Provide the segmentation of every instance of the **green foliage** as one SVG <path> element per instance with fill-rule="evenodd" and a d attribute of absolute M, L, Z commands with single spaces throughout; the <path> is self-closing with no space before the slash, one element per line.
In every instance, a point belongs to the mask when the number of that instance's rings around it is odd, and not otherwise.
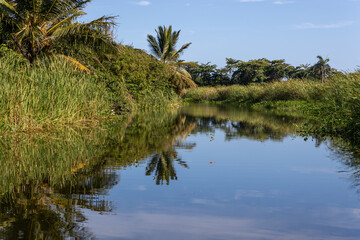
<path fill-rule="evenodd" d="M 109 107 L 107 93 L 104 85 L 97 82 L 95 76 L 82 73 L 75 70 L 72 64 L 61 59 L 57 58 L 48 59 L 46 58 L 31 65 L 20 56 L 3 46 L 1 46 L 0 51 L 1 60 L 0 65 L 0 77 L 1 81 L 0 90 L 0 131 L 14 131 L 44 128 L 49 127 L 54 124 L 71 124 L 76 122 L 99 118 L 109 111 Z"/>
<path fill-rule="evenodd" d="M 240 61 L 236 66 L 236 70 L 232 76 L 232 81 L 238 84 L 247 85 L 251 83 L 260 83 L 278 81 L 288 76 L 289 68 L 290 65 L 285 63 L 285 60 L 275 60 L 271 61 L 266 59 L 259 59 L 257 60 L 251 60 L 247 62 Z"/>
<path fill-rule="evenodd" d="M 78 49 L 84 46 L 96 48 L 109 48 L 112 44 L 111 28 L 114 24 L 113 17 L 102 17 L 87 23 L 83 23 L 75 21 L 81 16 L 86 14 L 82 11 L 90 0 L 50 0 L 46 1 L 30 0 L 26 1 L 22 0 L 0 0 L 0 44 L 4 43 L 10 48 L 19 53 L 30 62 L 34 62 L 41 54 L 54 54 L 62 55 L 64 52 L 64 48 L 73 50 Z"/>
<path fill-rule="evenodd" d="M 209 63 L 205 64 L 201 64 L 197 66 L 188 66 L 186 67 L 187 71 L 191 74 L 192 78 L 197 85 L 200 86 L 207 86 L 224 85 L 228 85 L 232 83 L 229 76 L 229 70 L 225 68 L 223 69 L 217 69 L 217 65 L 212 65 Z"/>
<path fill-rule="evenodd" d="M 102 67 L 98 67 L 97 71 L 101 81 L 105 82 L 111 94 L 114 105 L 117 110 L 130 110 L 136 107 L 145 108 L 164 107 L 178 99 L 174 91 L 174 87 L 170 82 L 171 75 L 169 70 L 165 64 L 159 61 L 152 56 L 145 53 L 144 51 L 127 46 L 123 46 L 119 45 L 119 53 L 108 60 L 102 61 Z"/>
<path fill-rule="evenodd" d="M 246 61 L 237 60 L 229 58 L 226 59 L 226 66 L 221 69 L 217 69 L 217 66 L 209 63 L 187 68 L 187 69 L 196 83 L 200 86 L 206 86 L 229 85 L 234 84 L 247 85 L 255 83 L 259 83 L 260 84 L 288 79 L 293 79 L 320 80 L 325 81 L 324 79 L 339 73 L 328 65 L 329 59 L 324 59 L 320 56 L 318 56 L 319 61 L 312 66 L 308 65 L 302 65 L 295 67 L 285 62 L 285 60 L 269 60 L 264 58 Z"/>
<path fill-rule="evenodd" d="M 318 82 L 302 80 L 291 80 L 284 82 L 277 82 L 260 85 L 255 85 L 245 86 L 235 85 L 227 87 L 205 87 L 187 90 L 184 98 L 188 101 L 198 102 L 211 101 L 219 102 L 246 103 L 258 109 L 262 107 L 272 109 L 276 109 L 283 112 L 300 112 L 320 123 L 307 128 L 305 132 L 314 133 L 321 136 L 339 136 L 347 139 L 356 144 L 359 144 L 360 134 L 360 77 L 359 73 L 351 73 L 349 74 L 337 74 L 329 78 L 326 83 L 322 84 Z"/>
<path fill-rule="evenodd" d="M 339 136 L 345 136 L 353 142 L 360 145 L 360 74 L 356 73 L 334 76 L 328 80 L 329 89 L 328 89 L 325 101 L 323 103 L 323 107 L 318 112 L 318 118 L 322 120 L 323 124 L 320 129 L 312 129 L 316 132 L 323 134 L 327 134 Z"/>
<path fill-rule="evenodd" d="M 178 41 L 181 30 L 177 31 L 172 31 L 172 26 L 170 25 L 169 27 L 163 26 L 159 26 L 157 30 L 155 30 L 157 35 L 155 37 L 151 35 L 147 35 L 147 40 L 149 44 L 152 53 L 163 62 L 174 62 L 178 61 L 181 53 L 191 45 L 191 43 L 184 44 L 179 50 L 176 50 L 176 45 Z"/>
<path fill-rule="evenodd" d="M 215 101 L 238 102 L 254 103 L 264 101 L 291 100 L 301 100 L 322 99 L 325 97 L 321 94 L 325 89 L 325 87 L 318 83 L 310 81 L 293 80 L 279 82 L 269 83 L 261 85 L 255 84 L 247 86 L 238 85 L 210 87 L 203 87 L 195 89 L 188 89 L 183 97 L 188 101 L 200 102 L 203 101 Z"/>
<path fill-rule="evenodd" d="M 322 83 L 324 83 L 324 80 L 325 78 L 330 76 L 331 72 L 331 68 L 329 64 L 327 63 L 331 60 L 328 58 L 324 59 L 323 57 L 319 56 L 317 56 L 318 60 L 318 62 L 311 67 L 312 74 L 313 74 L 318 77 L 321 78 Z"/>
<path fill-rule="evenodd" d="M 183 66 L 191 65 L 194 63 L 188 63 L 183 61 L 179 59 L 184 50 L 188 48 L 192 43 L 188 43 L 184 45 L 178 50 L 176 50 L 176 45 L 179 39 L 180 31 L 172 31 L 172 27 L 171 24 L 168 28 L 164 26 L 159 26 L 157 30 L 156 29 L 157 36 L 148 35 L 147 38 L 151 52 L 161 61 L 167 64 L 168 69 L 170 73 L 170 78 L 172 82 L 176 87 L 179 94 L 182 94 L 183 89 L 188 88 L 197 87 L 197 86 L 192 79 L 190 74 L 186 70 Z"/>

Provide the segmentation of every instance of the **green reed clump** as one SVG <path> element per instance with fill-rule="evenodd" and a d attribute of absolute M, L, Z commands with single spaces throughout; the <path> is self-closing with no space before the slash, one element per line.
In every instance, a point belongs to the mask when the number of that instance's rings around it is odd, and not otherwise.
<path fill-rule="evenodd" d="M 44 59 L 31 65 L 15 54 L 2 49 L 0 68 L 0 131 L 17 131 L 33 129 L 37 128 L 41 129 L 56 124 L 70 124 L 91 119 L 95 119 L 101 116 L 109 110 L 109 106 L 107 94 L 104 84 L 97 83 L 95 77 L 89 74 L 77 71 L 72 64 L 61 58 Z"/>
<path fill-rule="evenodd" d="M 343 136 L 347 138 L 352 142 L 356 144 L 360 144 L 360 74 L 354 73 L 341 76 L 336 76 L 328 81 L 328 86 L 325 98 L 322 102 L 319 103 L 319 107 L 317 107 L 317 117 L 322 121 L 322 127 L 315 129 L 311 129 L 315 132 L 323 135 L 328 134 L 339 136 Z"/>

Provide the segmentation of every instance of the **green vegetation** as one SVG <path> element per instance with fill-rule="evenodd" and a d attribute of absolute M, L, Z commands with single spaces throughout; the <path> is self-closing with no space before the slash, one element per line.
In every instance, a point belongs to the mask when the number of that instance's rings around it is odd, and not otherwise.
<path fill-rule="evenodd" d="M 110 47 L 113 43 L 111 32 L 111 28 L 114 24 L 113 17 L 102 17 L 87 23 L 81 23 L 75 20 L 86 13 L 83 10 L 89 0 L 46 1 L 38 1 L 34 0 L 30 1 L 22 0 L 0 0 L 0 44 L 5 44 L 10 48 L 19 53 L 31 63 L 44 54 L 49 55 L 65 56 L 65 58 L 81 65 L 78 61 L 65 54 L 67 51 L 72 50 L 78 51 L 85 46 L 95 49 Z M 87 69 L 83 65 L 82 69 Z"/>
<path fill-rule="evenodd" d="M 109 102 L 105 85 L 97 82 L 94 76 L 77 72 L 72 65 L 57 58 L 47 59 L 46 58 L 31 65 L 21 57 L 4 47 L 1 47 L 0 52 L 1 59 L 0 66 L 0 132 L 32 130 L 41 130 L 46 128 L 50 128 L 54 124 L 58 125 L 73 124 L 77 122 L 82 123 L 102 117 L 110 113 Z"/>
<path fill-rule="evenodd" d="M 206 101 L 220 101 L 229 102 L 255 103 L 263 101 L 295 100 L 319 100 L 324 98 L 323 94 L 326 87 L 316 82 L 299 80 L 289 80 L 289 81 L 269 83 L 261 85 L 255 84 L 247 86 L 237 85 L 227 86 L 205 87 L 187 90 L 184 97 L 187 101 L 199 102 Z"/>
<path fill-rule="evenodd" d="M 118 55 L 111 58 L 103 60 L 101 66 L 93 60 L 93 64 L 97 69 L 96 73 L 100 81 L 105 83 L 109 91 L 113 108 L 119 112 L 130 111 L 136 108 L 144 109 L 153 108 L 160 108 L 179 104 L 179 99 L 174 90 L 175 88 L 170 80 L 171 75 L 169 70 L 166 65 L 152 56 L 145 53 L 144 51 L 127 46 L 118 45 L 119 51 Z"/>
<path fill-rule="evenodd" d="M 265 83 L 279 81 L 286 79 L 303 79 L 317 81 L 322 80 L 323 83 L 326 78 L 333 75 L 338 72 L 329 66 L 329 59 L 324 59 L 320 56 L 317 56 L 318 62 L 311 66 L 309 65 L 302 65 L 295 67 L 287 63 L 283 59 L 277 60 L 269 60 L 264 58 L 246 61 L 237 60 L 229 58 L 226 59 L 226 66 L 218 70 L 216 65 L 211 65 L 210 63 L 190 66 L 186 68 L 191 75 L 194 81 L 200 86 L 232 85 L 233 84 L 247 85 L 255 83 Z"/>
<path fill-rule="evenodd" d="M 276 82 L 259 85 L 240 86 L 236 85 L 231 86 L 205 87 L 187 90 L 184 96 L 186 101 L 195 102 L 219 102 L 232 103 L 249 106 L 255 109 L 275 109 L 281 112 L 288 113 L 299 113 L 317 121 L 321 125 L 314 125 L 317 127 L 306 128 L 306 132 L 324 136 L 341 136 L 346 138 L 355 144 L 359 144 L 360 134 L 360 97 L 360 75 L 356 73 L 350 74 L 338 74 L 328 79 L 325 84 L 317 82 L 302 80 L 291 80 L 280 82 Z"/>
<path fill-rule="evenodd" d="M 194 88 L 198 86 L 217 86 L 212 88 L 191 89 L 186 91 L 185 100 L 196 102 L 210 101 L 246 104 L 258 109 L 263 108 L 300 112 L 308 115 L 322 123 L 321 127 L 307 130 L 318 134 L 345 135 L 357 142 L 359 138 L 359 123 L 358 74 L 343 74 L 330 67 L 328 58 L 318 56 L 315 64 L 294 67 L 282 60 L 259 59 L 244 61 L 228 58 L 224 68 L 218 70 L 216 65 L 180 61 L 180 56 L 192 43 L 187 43 L 176 49 L 181 31 L 173 31 L 172 26 L 159 26 L 156 30 L 156 36 L 148 35 L 147 40 L 154 57 L 141 50 L 116 43 L 113 38 L 114 17 L 102 17 L 87 23 L 80 22 L 79 18 L 85 14 L 84 9 L 89 0 L 47 1 L 0 0 L 0 55 L 1 59 L 0 68 L 0 105 L 1 109 L 0 124 L 0 132 L 42 130 L 61 125 L 87 122 L 103 118 L 115 113 L 131 112 L 136 109 L 175 108 L 181 100 L 177 94 L 182 95 L 186 88 Z M 275 101 L 288 101 L 279 103 Z"/>
<path fill-rule="evenodd" d="M 112 32 L 115 25 L 114 17 L 102 17 L 87 23 L 78 21 L 81 16 L 85 14 L 84 9 L 89 0 L 51 1 L 42 1 L 0 0 L 0 7 L 0 71 L 1 90 L 0 97 L 1 116 L 0 121 L 0 132 L 42 130 L 65 124 L 71 124 L 103 118 L 115 113 L 123 113 L 133 111 L 137 109 L 172 108 L 177 107 L 181 99 L 175 94 L 193 83 L 186 72 L 179 65 L 179 55 L 189 44 L 176 51 L 175 48 L 180 32 L 169 29 L 171 46 L 166 48 L 171 57 L 166 61 L 160 61 L 141 50 L 119 44 L 113 40 Z"/>
<path fill-rule="evenodd" d="M 193 88 L 197 86 L 193 80 L 191 76 L 184 68 L 184 66 L 194 66 L 194 64 L 192 63 L 185 62 L 179 59 L 181 53 L 191 45 L 191 42 L 184 45 L 178 50 L 176 50 L 176 45 L 178 41 L 179 37 L 180 31 L 172 31 L 172 26 L 167 27 L 163 26 L 159 26 L 157 30 L 156 29 L 157 36 L 148 35 L 147 38 L 151 51 L 158 59 L 167 64 L 167 66 L 170 71 L 171 75 L 171 79 L 173 83 L 177 88 L 177 92 L 180 93 L 187 87 Z"/>

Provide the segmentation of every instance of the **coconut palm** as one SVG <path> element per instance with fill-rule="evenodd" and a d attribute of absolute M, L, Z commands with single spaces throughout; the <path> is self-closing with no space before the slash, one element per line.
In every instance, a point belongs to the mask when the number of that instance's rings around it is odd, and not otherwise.
<path fill-rule="evenodd" d="M 65 55 L 66 49 L 70 50 L 79 49 L 83 46 L 89 46 L 92 48 L 109 47 L 113 43 L 111 29 L 114 24 L 114 17 L 102 17 L 87 23 L 82 23 L 77 21 L 78 18 L 86 14 L 83 9 L 90 0 L 0 0 L 0 44 L 5 44 L 20 54 L 30 62 L 34 62 L 40 55 L 47 54 Z M 74 59 L 69 56 L 65 56 L 68 60 L 79 63 Z"/>
<path fill-rule="evenodd" d="M 328 76 L 331 70 L 331 68 L 329 64 L 327 63 L 331 60 L 328 58 L 325 59 L 321 56 L 317 56 L 318 60 L 318 62 L 314 65 L 312 66 L 312 70 L 317 76 L 321 76 L 321 80 L 323 84 L 324 83 L 324 79 Z"/>
<path fill-rule="evenodd" d="M 173 31 L 171 24 L 168 28 L 164 26 L 159 26 L 158 29 L 155 29 L 156 37 L 151 35 L 147 35 L 147 40 L 152 53 L 156 57 L 161 61 L 167 64 L 167 65 L 171 71 L 171 78 L 174 84 L 177 88 L 180 93 L 184 88 L 189 87 L 196 87 L 195 83 L 192 79 L 190 74 L 182 66 L 190 65 L 194 65 L 194 63 L 186 62 L 182 61 L 179 59 L 184 50 L 188 48 L 192 44 L 190 43 L 185 44 L 178 50 L 176 50 L 176 45 L 178 41 L 181 30 L 177 31 Z"/>

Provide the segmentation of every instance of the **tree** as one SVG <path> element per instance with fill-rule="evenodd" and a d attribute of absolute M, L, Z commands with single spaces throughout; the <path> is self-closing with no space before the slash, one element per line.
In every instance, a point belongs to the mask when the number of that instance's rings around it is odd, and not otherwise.
<path fill-rule="evenodd" d="M 251 60 L 247 62 L 241 61 L 237 65 L 237 67 L 232 77 L 232 81 L 239 84 L 246 85 L 250 84 L 251 83 L 261 83 L 265 82 L 267 78 L 266 73 L 266 67 L 270 65 L 269 61 L 265 59 L 260 59 L 256 60 Z"/>
<path fill-rule="evenodd" d="M 276 60 L 271 61 L 265 58 L 261 58 L 263 59 L 258 59 L 252 60 L 245 62 L 240 60 L 235 66 L 235 71 L 232 76 L 232 81 L 236 82 L 236 83 L 245 85 L 253 83 L 263 83 L 268 82 L 279 81 L 285 78 L 288 78 L 292 69 L 290 64 L 285 63 L 284 59 Z"/>
<path fill-rule="evenodd" d="M 288 71 L 289 78 L 300 79 L 307 79 L 311 78 L 311 69 L 310 64 L 302 64 L 296 67 L 292 66 L 289 69 L 289 73 Z"/>
<path fill-rule="evenodd" d="M 190 65 L 194 65 L 194 63 L 184 62 L 179 59 L 184 50 L 188 48 L 192 44 L 190 43 L 185 44 L 178 50 L 176 50 L 176 45 L 178 41 L 181 30 L 177 31 L 173 31 L 171 24 L 168 28 L 164 26 L 159 26 L 158 29 L 155 29 L 156 37 L 148 34 L 147 39 L 151 52 L 161 61 L 167 64 L 167 65 L 171 71 L 171 78 L 173 82 L 176 86 L 180 93 L 184 88 L 189 87 L 196 87 L 195 83 L 192 79 L 190 74 L 185 70 L 183 66 Z"/>
<path fill-rule="evenodd" d="M 187 67 L 186 70 L 191 74 L 192 78 L 196 83 L 199 86 L 205 86 L 226 85 L 230 85 L 231 83 L 229 75 L 229 70 L 225 67 L 226 68 L 217 69 L 217 65 L 211 64 L 210 62 L 206 64 L 198 64 L 198 66 L 194 67 Z"/>
<path fill-rule="evenodd" d="M 321 82 L 324 83 L 324 79 L 329 76 L 330 72 L 331 72 L 331 68 L 329 64 L 327 63 L 331 60 L 328 58 L 325 59 L 321 56 L 317 56 L 318 60 L 318 62 L 314 65 L 312 66 L 312 70 L 315 75 L 321 77 Z"/>
<path fill-rule="evenodd" d="M 94 48 L 108 47 L 113 45 L 113 40 L 111 32 L 111 27 L 115 25 L 114 21 L 114 17 L 102 17 L 87 23 L 81 23 L 75 20 L 86 14 L 83 10 L 86 4 L 92 0 L 49 0 L 45 1 L 33 0 L 0 0 L 0 44 L 4 43 L 10 48 L 21 54 L 25 58 L 32 63 L 40 56 L 46 54 L 51 54 L 60 55 L 80 65 L 76 60 L 65 54 L 66 50 L 71 51 L 75 49 L 79 49 L 84 46 Z"/>
<path fill-rule="evenodd" d="M 147 36 L 147 40 L 149 44 L 151 51 L 154 55 L 165 63 L 170 62 L 174 62 L 178 60 L 181 53 L 193 43 L 188 43 L 183 45 L 179 50 L 176 50 L 176 45 L 178 41 L 181 30 L 177 31 L 172 31 L 172 27 L 171 24 L 168 28 L 164 26 L 159 26 L 157 30 L 155 30 L 157 34 L 156 39 L 154 36 L 150 35 Z"/>
<path fill-rule="evenodd" d="M 231 77 L 234 72 L 234 68 L 235 70 L 237 66 L 241 61 L 240 60 L 236 60 L 232 58 L 226 58 L 226 64 L 225 69 L 227 69 L 229 77 Z"/>

